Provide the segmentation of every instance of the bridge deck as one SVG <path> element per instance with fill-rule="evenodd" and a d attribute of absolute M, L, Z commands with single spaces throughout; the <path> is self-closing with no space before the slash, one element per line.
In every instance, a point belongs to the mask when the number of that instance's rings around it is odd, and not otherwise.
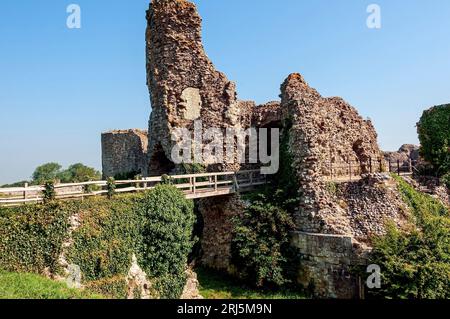
<path fill-rule="evenodd" d="M 260 170 L 253 170 L 249 171 L 229 172 L 222 172 L 198 174 L 153 177 L 136 180 L 130 180 L 116 181 L 116 193 L 125 193 L 140 192 L 150 190 L 154 188 L 165 180 L 171 182 L 174 186 L 182 191 L 188 199 L 196 199 L 228 195 L 238 192 L 245 192 L 250 190 L 257 186 L 266 184 L 266 177 L 260 174 Z M 107 181 L 94 181 L 94 182 L 59 184 L 55 184 L 56 200 L 81 199 L 93 196 L 99 196 L 108 194 Z M 44 200 L 43 193 L 45 186 L 37 186 L 29 187 L 26 184 L 25 187 L 13 188 L 0 188 L 0 206 L 15 206 L 30 203 L 38 203 Z M 88 192 L 89 187 L 95 186 L 99 190 Z"/>

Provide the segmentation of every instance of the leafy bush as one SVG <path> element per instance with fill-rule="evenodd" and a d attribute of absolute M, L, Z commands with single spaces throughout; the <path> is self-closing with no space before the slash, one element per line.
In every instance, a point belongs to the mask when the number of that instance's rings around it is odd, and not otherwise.
<path fill-rule="evenodd" d="M 134 178 L 142 173 L 139 171 L 129 171 L 131 172 L 119 173 L 113 176 L 114 179 L 117 180 L 127 180 L 136 179 Z M 112 177 L 111 175 L 110 177 Z"/>
<path fill-rule="evenodd" d="M 418 124 L 418 131 L 421 144 L 421 154 L 428 162 L 432 163 L 437 173 L 442 176 L 450 171 L 450 104 L 438 106 L 424 112 Z"/>
<path fill-rule="evenodd" d="M 115 194 L 116 187 L 115 180 L 114 178 L 110 177 L 107 180 L 107 195 L 109 199 L 113 199 L 112 198 Z"/>
<path fill-rule="evenodd" d="M 142 236 L 143 247 L 142 254 L 143 269 L 152 277 L 157 279 L 157 289 L 160 293 L 162 298 L 177 298 L 181 295 L 185 281 L 185 269 L 187 262 L 188 256 L 195 242 L 192 236 L 195 219 L 193 202 L 185 199 L 182 192 L 170 185 L 159 185 L 152 191 L 147 193 L 144 197 L 140 206 L 140 214 L 144 220 Z"/>
<path fill-rule="evenodd" d="M 44 185 L 43 195 L 43 199 L 45 203 L 47 203 L 54 200 L 56 196 L 54 181 L 46 181 Z"/>
<path fill-rule="evenodd" d="M 234 229 L 234 236 L 232 245 L 233 263 L 238 269 L 241 277 L 247 280 L 249 283 L 258 287 L 281 287 L 290 283 L 293 276 L 291 266 L 296 263 L 293 260 L 295 255 L 290 243 L 290 233 L 294 228 L 294 224 L 292 218 L 288 212 L 282 208 L 273 203 L 281 199 L 282 192 L 278 191 L 275 195 L 268 196 L 263 194 L 258 194 L 252 201 L 251 205 L 247 207 L 243 213 L 233 219 Z M 269 201 L 268 198 L 274 198 L 273 202 Z"/>
<path fill-rule="evenodd" d="M 394 225 L 389 225 L 386 235 L 375 239 L 371 263 L 379 265 L 382 270 L 382 289 L 369 291 L 372 296 L 390 298 L 409 298 L 446 299 L 450 298 L 450 216 L 448 210 L 438 201 L 428 195 L 417 192 L 413 188 L 400 178 L 396 177 L 400 191 L 404 200 L 413 211 L 413 228 L 407 232 L 398 230 Z"/>
<path fill-rule="evenodd" d="M 120 286 L 120 277 L 124 281 L 130 267 L 133 254 L 139 252 L 141 243 L 142 219 L 135 209 L 139 204 L 140 197 L 135 195 L 120 195 L 111 200 L 104 198 L 94 198 L 81 202 L 72 202 L 70 210 L 77 215 L 82 224 L 72 233 L 73 245 L 67 254 L 70 263 L 78 265 L 82 272 L 84 280 L 94 291 L 117 298 L 122 298 L 126 294 L 126 290 L 117 291 Z M 111 283 L 111 288 L 106 284 Z"/>
<path fill-rule="evenodd" d="M 115 277 L 107 278 L 103 278 L 96 281 L 91 281 L 86 284 L 86 289 L 92 292 L 97 293 L 109 298 L 120 299 L 126 299 L 128 296 L 127 292 L 128 292 L 127 282 L 125 276 L 117 276 Z"/>

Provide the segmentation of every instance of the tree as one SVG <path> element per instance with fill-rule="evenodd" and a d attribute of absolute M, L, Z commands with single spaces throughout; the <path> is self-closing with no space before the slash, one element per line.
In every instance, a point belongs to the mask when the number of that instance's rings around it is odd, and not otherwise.
<path fill-rule="evenodd" d="M 93 168 L 84 165 L 80 163 L 72 165 L 67 169 L 61 172 L 58 176 L 61 182 L 68 183 L 72 183 L 93 181 L 101 179 L 101 173 Z"/>
<path fill-rule="evenodd" d="M 56 163 L 47 163 L 37 167 L 32 176 L 33 182 L 35 184 L 42 184 L 48 181 L 57 179 L 59 174 L 60 174 L 62 166 L 60 164 Z"/>
<path fill-rule="evenodd" d="M 450 171 L 450 104 L 437 106 L 424 112 L 418 124 L 417 124 L 420 142 L 421 142 L 421 154 L 424 159 L 432 164 L 437 174 L 441 176 L 444 175 Z"/>

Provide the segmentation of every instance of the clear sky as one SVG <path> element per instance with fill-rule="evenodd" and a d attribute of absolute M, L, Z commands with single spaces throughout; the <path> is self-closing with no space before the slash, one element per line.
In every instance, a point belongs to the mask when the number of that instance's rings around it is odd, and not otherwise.
<path fill-rule="evenodd" d="M 196 0 L 204 22 L 203 35 L 206 51 L 218 69 L 226 73 L 229 79 L 236 81 L 240 98 L 254 100 L 260 103 L 278 99 L 280 85 L 289 73 L 300 72 L 323 96 L 341 96 L 358 109 L 363 116 L 372 118 L 378 132 L 380 145 L 386 150 L 393 150 L 405 143 L 418 143 L 415 126 L 423 110 L 431 106 L 450 102 L 450 1 L 446 0 L 230 0 Z M 150 108 L 145 71 L 145 13 L 149 0 L 0 0 L 0 184 L 29 178 L 37 165 L 54 160 L 65 166 L 79 162 L 101 169 L 100 133 L 109 129 L 147 128 Z M 72 3 L 80 4 L 82 29 L 72 31 L 66 27 L 66 7 Z M 377 30 L 366 28 L 367 6 L 375 2 L 381 6 L 382 29 Z"/>

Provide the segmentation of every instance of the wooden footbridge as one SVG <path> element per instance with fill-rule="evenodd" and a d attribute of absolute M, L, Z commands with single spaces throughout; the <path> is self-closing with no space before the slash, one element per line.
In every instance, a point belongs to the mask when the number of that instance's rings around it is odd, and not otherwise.
<path fill-rule="evenodd" d="M 169 182 L 184 193 L 187 199 L 196 199 L 227 195 L 239 192 L 244 192 L 249 191 L 256 187 L 267 183 L 267 179 L 265 175 L 261 175 L 260 170 L 247 170 L 249 171 L 229 172 L 222 172 L 182 175 L 152 177 L 133 180 L 119 180 L 114 182 L 115 188 L 115 193 L 135 193 L 150 190 L 164 182 Z M 108 194 L 108 181 L 91 181 L 93 182 L 58 184 L 54 185 L 55 194 L 55 199 L 59 200 L 78 199 L 82 199 L 93 196 L 99 196 Z M 24 187 L 8 188 L 0 188 L 0 206 L 16 206 L 31 203 L 39 203 L 44 201 L 44 196 L 45 186 L 29 186 L 25 183 Z"/>

